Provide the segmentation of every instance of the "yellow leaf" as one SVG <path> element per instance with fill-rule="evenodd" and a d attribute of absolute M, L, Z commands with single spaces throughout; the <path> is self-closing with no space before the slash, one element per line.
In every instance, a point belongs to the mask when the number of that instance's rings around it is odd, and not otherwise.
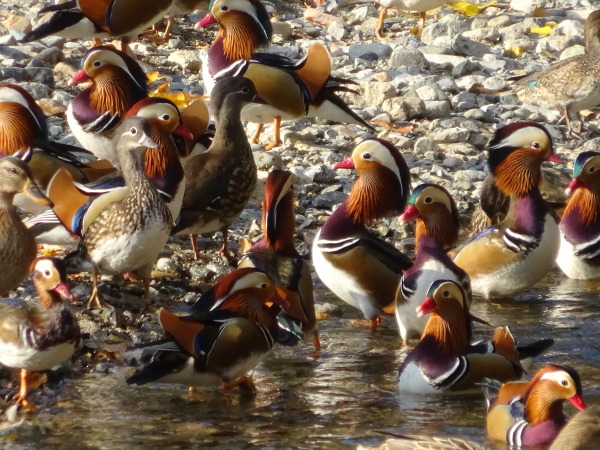
<path fill-rule="evenodd" d="M 159 78 L 159 74 L 158 71 L 156 71 L 149 73 L 147 76 L 149 82 L 153 82 L 157 80 Z"/>
<path fill-rule="evenodd" d="M 516 57 L 520 57 L 525 53 L 525 49 L 523 47 L 516 46 L 508 48 L 508 50 L 513 52 L 514 53 Z"/>
<path fill-rule="evenodd" d="M 547 17 L 548 15 L 547 11 L 544 8 L 538 7 L 533 11 L 532 16 L 535 17 Z"/>
<path fill-rule="evenodd" d="M 489 2 L 480 5 L 468 2 L 469 1 L 456 1 L 449 4 L 449 5 L 453 11 L 461 13 L 469 17 L 479 14 L 484 9 L 497 3 L 497 0 L 493 0 Z"/>
<path fill-rule="evenodd" d="M 557 56 L 550 52 L 551 51 L 545 50 L 544 49 L 543 54 L 549 58 L 553 59 L 557 59 Z"/>
<path fill-rule="evenodd" d="M 547 22 L 545 26 L 543 27 L 533 27 L 530 29 L 531 33 L 532 33 L 545 36 L 548 35 L 552 32 L 553 28 L 557 26 L 556 22 Z"/>
<path fill-rule="evenodd" d="M 418 27 L 414 27 L 416 28 L 412 28 L 409 30 L 411 34 L 412 34 L 418 37 L 421 35 L 422 31 L 422 29 Z"/>

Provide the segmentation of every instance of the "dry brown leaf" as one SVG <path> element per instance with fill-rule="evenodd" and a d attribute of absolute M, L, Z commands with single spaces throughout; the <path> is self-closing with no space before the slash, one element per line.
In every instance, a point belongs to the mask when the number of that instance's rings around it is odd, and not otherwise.
<path fill-rule="evenodd" d="M 320 25 L 324 27 L 328 27 L 331 23 L 338 22 L 345 26 L 345 21 L 341 18 L 321 11 L 311 7 L 307 7 L 304 11 L 304 18 L 309 21 Z"/>
<path fill-rule="evenodd" d="M 416 132 L 419 128 L 417 124 L 411 124 L 403 126 L 397 126 L 392 123 L 388 121 L 382 120 L 373 120 L 371 122 L 387 130 L 399 133 L 404 133 L 404 134 Z"/>

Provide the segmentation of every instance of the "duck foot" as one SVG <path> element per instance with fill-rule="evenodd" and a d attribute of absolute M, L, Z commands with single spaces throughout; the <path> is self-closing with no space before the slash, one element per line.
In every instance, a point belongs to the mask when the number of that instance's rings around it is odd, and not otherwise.
<path fill-rule="evenodd" d="M 114 309 L 111 305 L 106 302 L 103 296 L 96 285 L 92 290 L 90 297 L 86 306 L 87 309 L 93 310 Z"/>
<path fill-rule="evenodd" d="M 321 345 L 319 336 L 316 332 L 313 338 L 314 347 L 313 358 L 318 360 L 321 356 Z"/>
<path fill-rule="evenodd" d="M 20 387 L 19 391 L 13 398 L 16 404 L 21 406 L 22 409 L 32 412 L 36 411 L 38 409 L 27 400 L 28 388 L 28 375 L 27 370 L 21 369 L 20 376 Z"/>
<path fill-rule="evenodd" d="M 222 382 L 222 388 L 225 390 L 230 390 L 234 388 L 239 386 L 241 391 L 245 392 L 249 392 L 256 393 L 256 387 L 250 375 L 245 375 L 231 382 Z"/>
<path fill-rule="evenodd" d="M 377 329 L 378 324 L 382 322 L 382 321 L 381 317 L 378 317 L 374 319 L 352 320 L 349 323 L 361 325 L 362 326 L 368 326 L 372 332 L 376 331 Z"/>

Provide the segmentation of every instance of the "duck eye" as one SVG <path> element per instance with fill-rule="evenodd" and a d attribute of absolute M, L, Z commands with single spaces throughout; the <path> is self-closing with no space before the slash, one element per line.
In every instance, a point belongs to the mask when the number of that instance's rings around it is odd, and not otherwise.
<path fill-rule="evenodd" d="M 533 142 L 535 143 L 532 143 L 532 148 L 537 150 L 541 148 L 541 144 L 537 142 Z"/>
<path fill-rule="evenodd" d="M 260 286 L 262 289 L 266 289 L 267 288 L 267 284 L 266 283 L 262 283 L 264 284 L 260 284 L 262 285 Z"/>
<path fill-rule="evenodd" d="M 133 126 L 130 130 L 130 134 L 135 136 L 137 133 L 137 129 L 134 127 Z"/>
<path fill-rule="evenodd" d="M 560 380 L 562 381 L 560 382 L 563 387 L 567 387 L 569 384 L 567 380 L 563 379 L 564 380 Z"/>
<path fill-rule="evenodd" d="M 371 159 L 371 154 L 367 152 L 366 152 L 362 154 L 363 159 L 367 160 Z"/>
<path fill-rule="evenodd" d="M 593 166 L 589 168 L 589 173 L 591 173 L 595 172 L 595 166 L 594 168 Z"/>
<path fill-rule="evenodd" d="M 432 203 L 433 200 L 431 196 L 430 198 L 429 196 L 425 198 L 425 203 L 429 204 Z"/>
<path fill-rule="evenodd" d="M 249 89 L 247 87 L 243 87 L 245 88 L 242 88 L 242 93 L 246 94 L 249 93 Z"/>
<path fill-rule="evenodd" d="M 92 65 L 95 67 L 100 67 L 102 64 L 102 62 L 97 60 L 98 61 L 94 61 Z"/>
<path fill-rule="evenodd" d="M 165 114 L 161 116 L 161 118 L 162 120 L 167 121 L 171 118 L 170 117 L 168 114 Z"/>
<path fill-rule="evenodd" d="M 10 172 L 15 174 L 19 173 L 18 172 L 16 168 L 10 168 Z"/>
<path fill-rule="evenodd" d="M 444 297 L 449 297 L 450 295 L 449 291 L 444 291 L 443 294 Z"/>
<path fill-rule="evenodd" d="M 226 6 L 222 6 L 221 9 L 221 11 L 225 12 L 229 10 L 230 9 Z"/>
<path fill-rule="evenodd" d="M 44 275 L 48 277 L 50 276 L 50 271 L 46 269 L 45 271 L 44 269 Z"/>

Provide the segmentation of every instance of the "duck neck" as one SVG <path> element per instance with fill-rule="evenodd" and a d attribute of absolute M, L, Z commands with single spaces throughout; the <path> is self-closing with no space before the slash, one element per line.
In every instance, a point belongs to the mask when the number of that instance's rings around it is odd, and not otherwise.
<path fill-rule="evenodd" d="M 444 211 L 440 211 L 428 217 L 424 220 L 420 218 L 417 219 L 416 232 L 416 251 L 418 251 L 422 238 L 427 236 L 434 240 L 445 252 L 453 247 L 458 238 L 458 228 L 454 218 L 444 207 Z"/>
<path fill-rule="evenodd" d="M 526 399 L 525 416 L 531 425 L 535 425 L 543 422 L 550 421 L 560 424 L 567 422 L 563 412 L 563 400 L 549 399 L 543 387 L 538 383 L 530 392 Z"/>
<path fill-rule="evenodd" d="M 122 171 L 125 182 L 127 186 L 132 187 L 142 186 L 150 183 L 144 172 L 144 157 L 140 154 L 140 149 L 136 149 L 132 150 L 128 149 L 129 154 L 124 158 L 122 158 Z M 145 154 L 145 150 L 141 152 Z"/>
<path fill-rule="evenodd" d="M 470 343 L 471 337 L 471 333 L 470 324 L 462 311 L 457 310 L 450 312 L 446 312 L 444 318 L 435 312 L 431 313 L 424 330 L 421 339 L 430 336 L 434 338 L 437 343 L 438 350 L 447 356 L 459 356 L 465 354 Z"/>
<path fill-rule="evenodd" d="M 246 58 L 235 58 L 230 55 L 228 56 L 225 52 L 225 39 L 223 35 L 220 31 L 208 52 L 207 58 L 208 68 L 210 75 L 213 76 L 239 59 L 250 59 L 251 55 Z"/>
<path fill-rule="evenodd" d="M 220 147 L 230 149 L 236 154 L 239 154 L 241 148 L 246 149 L 247 153 L 251 154 L 251 148 L 247 139 L 244 128 L 241 121 L 241 112 L 242 106 L 238 100 L 232 96 L 227 96 L 224 100 L 216 116 L 216 132 L 214 141 L 224 144 Z"/>
<path fill-rule="evenodd" d="M 586 188 L 582 187 L 575 190 L 567 205 L 563 214 L 563 221 L 568 222 L 574 219 L 578 222 L 581 222 L 590 228 L 600 229 L 600 194 Z"/>
<path fill-rule="evenodd" d="M 141 92 L 140 88 L 134 82 L 130 81 L 129 76 L 122 73 L 117 70 L 107 70 L 98 74 L 93 80 L 89 96 L 90 102 L 90 106 L 97 111 L 104 113 L 109 111 L 111 115 L 119 114 L 122 118 L 130 108 L 138 101 L 146 97 L 146 92 Z"/>
<path fill-rule="evenodd" d="M 13 205 L 13 201 L 16 194 L 15 192 L 4 192 L 0 191 L 0 208 L 3 209 L 10 209 L 14 210 L 15 208 Z"/>
<path fill-rule="evenodd" d="M 538 237 L 542 235 L 544 228 L 546 216 L 550 211 L 538 188 L 536 187 L 521 195 L 515 195 L 511 196 L 509 211 L 504 222 L 512 231 L 522 234 Z"/>

